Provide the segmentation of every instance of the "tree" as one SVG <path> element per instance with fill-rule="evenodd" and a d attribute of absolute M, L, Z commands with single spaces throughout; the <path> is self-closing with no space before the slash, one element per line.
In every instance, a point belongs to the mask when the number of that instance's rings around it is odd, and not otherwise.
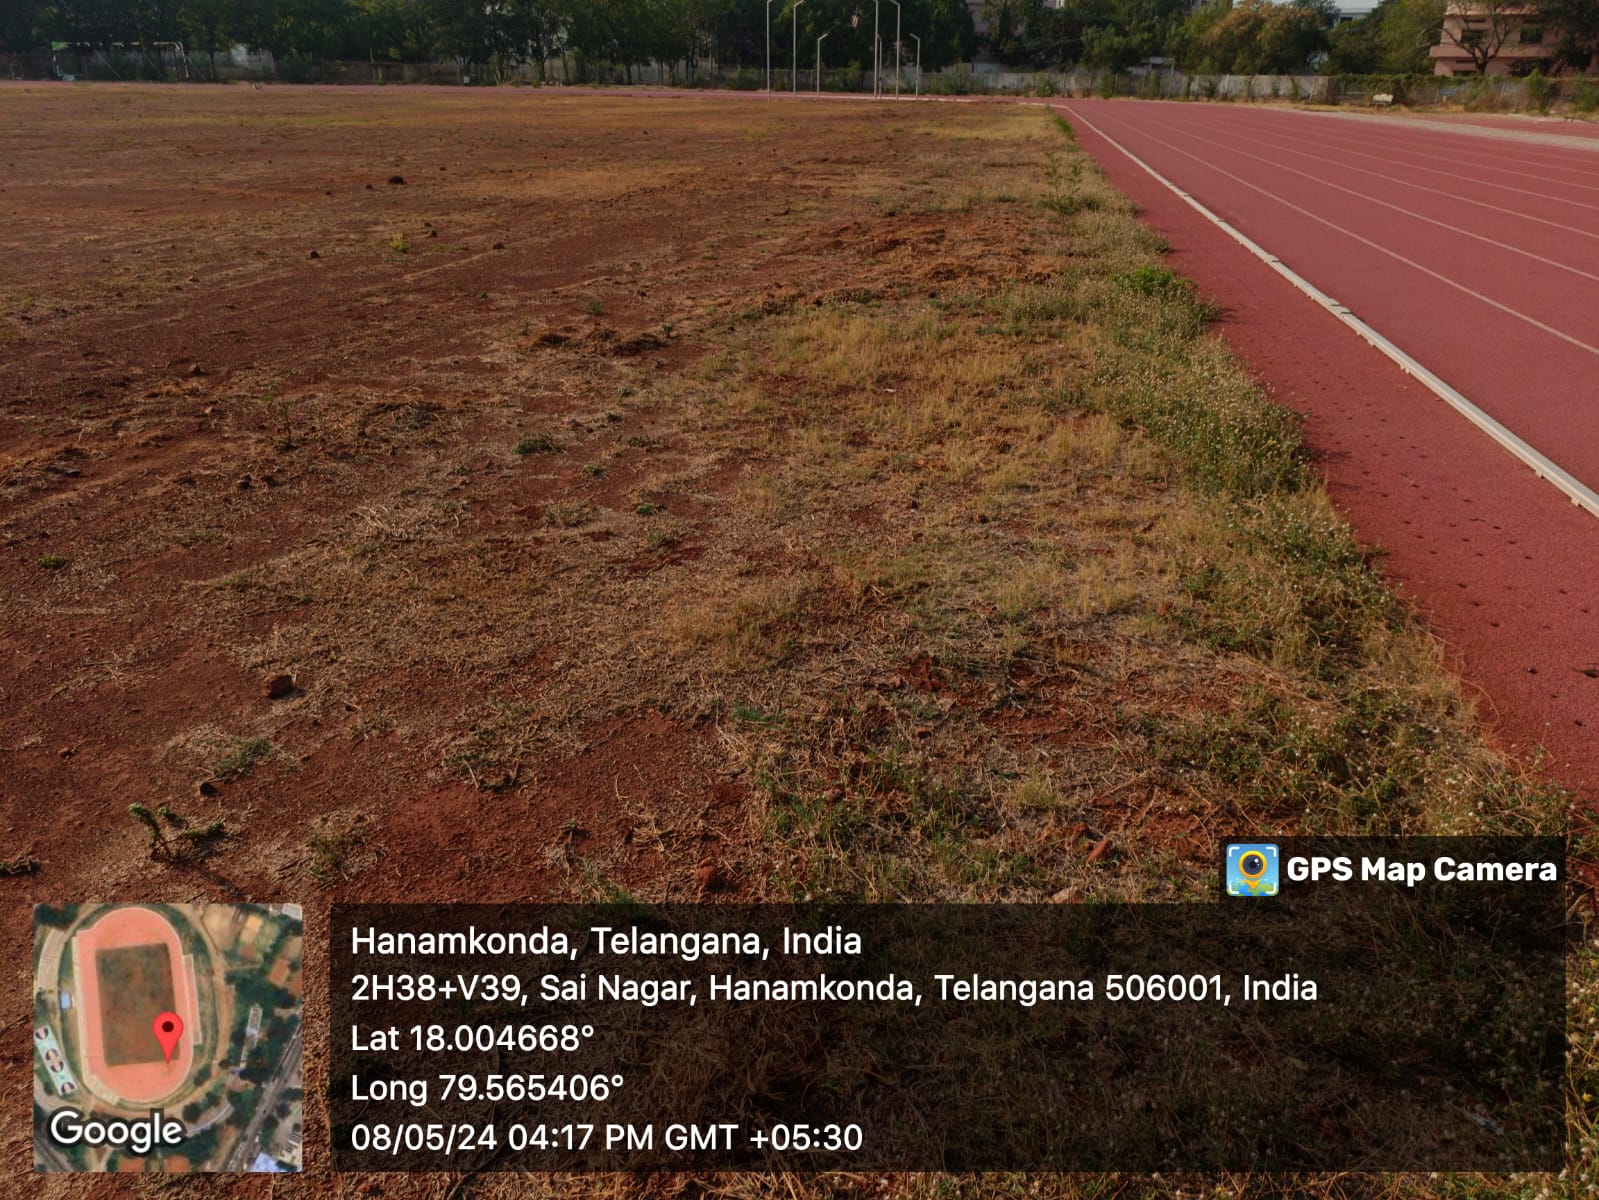
<path fill-rule="evenodd" d="M 1122 70 L 1162 51 L 1190 8 L 1186 0 L 1072 0 L 1058 7 L 1039 0 L 989 0 L 984 10 L 989 26 L 988 40 L 993 53 L 1006 61 L 1056 67 L 1079 63 Z"/>
<path fill-rule="evenodd" d="M 1477 74 L 1484 76 L 1512 34 L 1522 27 L 1528 7 L 1526 0 L 1433 0 L 1433 9 L 1441 29 L 1441 43 L 1456 48 L 1469 57 Z"/>
<path fill-rule="evenodd" d="M 1046 10 L 1041 0 L 986 0 L 982 11 L 987 27 L 986 39 L 990 51 L 1003 62 L 1018 63 L 1028 60 L 1028 29 L 1035 29 L 1046 18 Z"/>
<path fill-rule="evenodd" d="M 57 0 L 46 11 L 45 22 L 52 39 L 103 48 L 120 39 L 119 6 L 112 0 Z"/>
<path fill-rule="evenodd" d="M 1277 4 L 1267 0 L 1242 0 L 1228 8 L 1223 0 L 1203 7 L 1185 24 L 1182 56 L 1188 65 L 1219 73 L 1254 74 L 1284 74 L 1305 69 L 1314 57 L 1326 52 L 1332 19 L 1331 5 L 1322 0 L 1301 0 L 1292 4 Z"/>
<path fill-rule="evenodd" d="M 1576 70 L 1586 70 L 1599 53 L 1599 4 L 1592 0 L 1538 0 L 1538 17 L 1559 30 L 1559 40 L 1556 56 L 1557 61 Z"/>
<path fill-rule="evenodd" d="M 913 7 L 907 7 L 907 21 L 915 17 L 916 24 L 907 29 L 921 36 L 922 67 L 926 70 L 939 70 L 953 63 L 971 58 L 975 50 L 977 39 L 969 6 L 962 0 L 917 0 Z"/>
<path fill-rule="evenodd" d="M 1379 73 L 1382 69 L 1383 51 L 1381 41 L 1383 20 L 1382 11 L 1386 4 L 1367 14 L 1336 27 L 1329 35 L 1329 50 L 1326 69 L 1333 74 L 1362 75 Z"/>
<path fill-rule="evenodd" d="M 1431 0 L 1386 0 L 1381 8 L 1384 13 L 1379 35 L 1379 42 L 1382 50 L 1381 70 L 1397 73 L 1427 73 L 1430 69 L 1429 50 L 1440 41 L 1442 20 Z"/>
<path fill-rule="evenodd" d="M 349 38 L 354 49 L 370 61 L 416 62 L 426 58 L 433 40 L 429 16 L 418 0 L 356 0 L 349 24 Z"/>
<path fill-rule="evenodd" d="M 345 38 L 352 13 L 347 0 L 271 0 L 275 18 L 267 44 L 277 53 L 297 54 L 303 56 L 332 56 Z"/>
<path fill-rule="evenodd" d="M 487 5 L 464 3 L 459 0 L 426 0 L 424 8 L 431 36 L 431 49 L 456 63 L 463 73 L 472 62 L 486 62 L 495 49 L 491 39 L 492 25 Z"/>
<path fill-rule="evenodd" d="M 1285 74 L 1306 70 L 1326 55 L 1329 43 L 1329 34 L 1337 20 L 1337 11 L 1333 0 L 1294 0 L 1290 5 L 1274 4 L 1272 17 L 1267 24 L 1256 73 Z"/>
<path fill-rule="evenodd" d="M 1207 0 L 1183 21 L 1174 33 L 1169 44 L 1171 52 L 1183 69 L 1202 74 L 1217 74 L 1221 69 L 1215 61 L 1208 56 L 1207 45 L 1215 28 L 1231 14 L 1231 0 Z"/>
<path fill-rule="evenodd" d="M 212 51 L 223 49 L 232 44 L 233 5 L 230 0 L 187 0 L 180 11 L 181 39 L 192 49 Z"/>
<path fill-rule="evenodd" d="M 41 7 L 37 0 L 0 0 L 0 52 L 20 52 L 35 44 L 37 39 L 36 23 Z"/>

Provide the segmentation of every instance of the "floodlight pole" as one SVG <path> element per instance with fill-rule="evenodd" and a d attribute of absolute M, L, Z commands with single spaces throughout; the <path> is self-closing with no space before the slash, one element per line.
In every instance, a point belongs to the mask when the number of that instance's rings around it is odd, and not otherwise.
<path fill-rule="evenodd" d="M 911 37 L 916 43 L 915 89 L 915 96 L 919 99 L 919 92 L 921 72 L 920 62 L 921 52 L 921 40 L 919 36 L 912 34 Z"/>
<path fill-rule="evenodd" d="M 819 97 L 820 91 L 821 53 L 822 43 L 829 34 L 825 32 L 817 38 L 816 51 L 816 63 L 815 92 Z"/>
<path fill-rule="evenodd" d="M 766 89 L 769 99 L 772 93 L 771 62 L 771 7 L 775 0 L 767 0 L 766 5 Z"/>
<path fill-rule="evenodd" d="M 792 24 L 791 79 L 791 92 L 797 98 L 797 73 L 798 69 L 797 50 L 797 9 L 806 0 L 796 0 L 791 10 Z"/>
<path fill-rule="evenodd" d="M 874 0 L 874 99 L 880 95 L 880 76 L 881 54 L 879 26 L 880 0 Z"/>
<path fill-rule="evenodd" d="M 896 55 L 895 95 L 897 99 L 900 94 L 901 39 L 900 38 L 900 28 L 902 11 L 899 0 L 889 0 L 896 7 L 896 32 L 895 45 Z"/>

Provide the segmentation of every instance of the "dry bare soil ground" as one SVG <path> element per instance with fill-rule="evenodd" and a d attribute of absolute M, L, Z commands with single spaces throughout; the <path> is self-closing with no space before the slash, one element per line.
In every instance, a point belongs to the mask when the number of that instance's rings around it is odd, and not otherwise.
<path fill-rule="evenodd" d="M 1255 831 L 1558 831 L 1565 799 L 1524 781 L 1483 747 L 1431 644 L 1387 593 L 1320 493 L 1293 428 L 1207 331 L 1207 306 L 1160 266 L 1160 246 L 1045 113 L 1015 106 L 814 104 L 504 92 L 23 86 L 0 90 L 0 790 L 9 962 L 28 962 L 25 900 L 289 898 L 307 903 L 307 1012 L 325 1011 L 320 931 L 333 900 L 940 898 L 1042 900 L 1204 897 L 1217 837 Z M 36 1195 L 449 1196 L 530 1194 L 1168 1194 L 1219 1182 L 925 1177 L 582 1179 L 342 1178 L 314 1172 L 297 1181 L 32 1181 Z M 1573 1043 L 1574 1145 L 1592 1147 L 1593 1028 Z M 28 1169 L 22 1052 L 6 1059 L 9 1166 Z M 319 1036 L 308 1037 L 307 1160 L 324 1163 Z M 6 976 L 7 1008 L 25 1012 L 30 985 L 20 964 Z M 1437 1181 L 1394 1179 L 1359 1188 L 1428 1195 Z M 1584 959 L 1572 986 L 1586 1004 L 1595 973 Z M 1278 1186 L 1230 1179 L 1227 1194 Z"/>

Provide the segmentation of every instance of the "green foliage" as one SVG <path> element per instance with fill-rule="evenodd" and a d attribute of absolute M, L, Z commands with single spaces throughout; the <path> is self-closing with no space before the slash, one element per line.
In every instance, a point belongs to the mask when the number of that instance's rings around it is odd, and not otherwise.
<path fill-rule="evenodd" d="M 1191 15 L 1178 36 L 1179 58 L 1187 68 L 1204 61 L 1223 74 L 1286 74 L 1306 69 L 1314 57 L 1327 51 L 1334 15 L 1326 0 L 1297 0 L 1287 5 L 1264 0 L 1241 0 L 1229 5 L 1226 0 L 1214 0 Z"/>
<path fill-rule="evenodd" d="M 166 848 L 167 843 L 159 821 L 155 814 L 145 805 L 136 802 L 129 805 L 129 814 L 147 830 L 151 855 L 155 857 Z"/>
<path fill-rule="evenodd" d="M 186 843 L 197 848 L 206 846 L 226 836 L 225 822 L 221 819 L 217 818 L 198 826 L 187 826 L 178 831 L 177 837 Z"/>
<path fill-rule="evenodd" d="M 1181 299 L 1189 299 L 1195 294 L 1192 282 L 1175 274 L 1168 268 L 1150 265 L 1146 265 L 1116 274 L 1112 278 L 1117 285 L 1146 296 L 1168 296 Z"/>
<path fill-rule="evenodd" d="M 264 737 L 236 739 L 229 747 L 210 767 L 214 778 L 225 780 L 244 776 L 262 762 L 273 756 L 277 752 L 271 741 Z"/>
<path fill-rule="evenodd" d="M 1539 0 L 1538 11 L 1542 20 L 1560 30 L 1560 39 L 1556 48 L 1556 60 L 1559 64 L 1577 70 L 1587 68 L 1599 54 L 1599 5 L 1592 0 Z M 1591 107 L 1580 111 L 1594 111 Z"/>
<path fill-rule="evenodd" d="M 1329 36 L 1329 54 L 1325 69 L 1337 75 L 1430 74 L 1429 48 L 1438 42 L 1442 26 L 1442 7 L 1434 0 L 1384 0 L 1370 14 L 1336 27 Z"/>
<path fill-rule="evenodd" d="M 308 838 L 307 845 L 313 855 L 308 868 L 313 877 L 320 881 L 345 878 L 347 861 L 363 842 L 362 834 L 355 830 L 316 832 Z"/>
<path fill-rule="evenodd" d="M 1526 77 L 1525 82 L 1529 103 L 1540 112 L 1546 112 L 1550 107 L 1553 97 L 1553 85 L 1540 68 L 1536 68 Z"/>
<path fill-rule="evenodd" d="M 1101 0 L 1058 7 L 1041 0 L 989 0 L 984 7 L 990 51 L 1001 60 L 1016 66 L 1059 67 L 1076 64 L 1121 72 L 1160 52 L 1189 9 L 1186 0 Z"/>
<path fill-rule="evenodd" d="M 541 75 L 545 64 L 560 57 L 580 81 L 602 63 L 629 69 L 651 61 L 682 68 L 681 81 L 692 83 L 695 63 L 712 62 L 725 67 L 760 68 L 764 86 L 766 7 L 751 0 L 515 0 L 491 5 L 462 0 L 194 0 L 190 3 L 113 3 L 108 0 L 8 0 L 0 6 L 0 51 L 19 51 L 60 40 L 97 49 L 119 77 L 161 77 L 160 57 L 143 49 L 164 42 L 181 42 L 192 51 L 224 50 L 236 43 L 273 51 L 282 79 L 312 83 L 329 77 L 328 61 L 342 59 L 379 63 L 456 62 L 464 73 L 497 81 L 512 69 L 528 65 Z M 903 0 L 901 27 L 907 70 L 915 56 L 909 33 L 920 35 L 923 68 L 933 72 L 952 62 L 970 58 L 977 45 L 965 0 Z M 835 68 L 870 62 L 873 32 L 871 18 L 853 23 L 860 0 L 806 0 L 792 29 L 801 43 L 801 69 L 812 66 L 806 51 L 823 31 L 831 34 L 824 48 L 824 65 Z M 774 65 L 789 68 L 792 7 L 788 0 L 772 11 Z M 892 62 L 894 26 L 888 5 L 882 6 L 886 27 L 880 31 Z"/>
<path fill-rule="evenodd" d="M 225 823 L 220 817 L 199 825 L 194 825 L 170 807 L 163 804 L 153 812 L 144 804 L 134 803 L 129 806 L 129 814 L 147 830 L 151 857 L 169 860 L 189 856 L 198 857 L 227 835 Z"/>
<path fill-rule="evenodd" d="M 1049 154 L 1045 171 L 1047 189 L 1041 199 L 1042 205 L 1067 217 L 1079 212 L 1100 210 L 1107 203 L 1104 189 L 1097 185 L 1097 175 L 1087 168 L 1083 155 L 1071 154 L 1063 161 L 1059 154 Z M 1057 116 L 1056 123 L 1068 139 L 1075 138 L 1070 126 Z"/>

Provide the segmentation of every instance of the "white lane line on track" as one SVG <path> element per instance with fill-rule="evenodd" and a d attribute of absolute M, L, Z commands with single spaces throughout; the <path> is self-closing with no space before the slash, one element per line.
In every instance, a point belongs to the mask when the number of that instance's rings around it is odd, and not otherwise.
<path fill-rule="evenodd" d="M 1265 157 L 1234 148 L 1225 143 L 1201 136 L 1189 129 L 1183 131 L 1188 138 L 1264 164 L 1271 168 L 1301 177 L 1321 187 L 1332 189 L 1463 236 L 1485 243 L 1508 252 L 1520 255 L 1599 284 L 1599 275 L 1471 231 L 1341 185 Z"/>
<path fill-rule="evenodd" d="M 1534 198 L 1546 202 L 1560 204 L 1599 212 L 1599 204 L 1555 195 L 1492 180 L 1476 174 L 1470 175 L 1422 165 L 1411 156 L 1392 157 L 1356 147 L 1373 145 L 1372 141 L 1352 142 L 1334 136 L 1323 139 L 1322 145 L 1346 153 L 1355 154 L 1381 162 L 1479 186 L 1488 187 Z M 1551 181 L 1558 186 L 1570 186 L 1561 181 Z M 1517 176 L 1526 174 L 1523 170 Z"/>
<path fill-rule="evenodd" d="M 1388 123 L 1391 134 L 1405 139 L 1413 147 L 1426 147 L 1451 157 L 1466 156 L 1463 161 L 1529 170 L 1554 169 L 1573 173 L 1599 182 L 1599 139 L 1573 138 L 1559 144 L 1541 139 L 1538 135 L 1520 136 L 1509 131 L 1437 122 L 1388 122 L 1384 117 L 1363 113 L 1300 109 L 1306 115 L 1340 116 L 1347 120 Z M 1358 126 L 1350 125 L 1350 134 L 1358 134 Z M 1484 140 L 1498 141 L 1497 148 Z"/>
<path fill-rule="evenodd" d="M 1146 139 L 1195 161 L 1207 169 L 1222 175 L 1278 204 L 1291 209 L 1300 215 L 1362 244 L 1444 284 L 1479 302 L 1538 329 L 1581 350 L 1599 357 L 1599 348 L 1516 309 L 1490 298 L 1471 288 L 1420 263 L 1291 202 L 1239 176 L 1148 133 L 1134 128 Z M 1126 153 L 1126 151 L 1085 118 L 1079 118 Z"/>
<path fill-rule="evenodd" d="M 1599 518 L 1599 494 L 1590 488 L 1488 414 L 1336 300 L 1322 292 L 1310 282 L 1151 167 L 1089 119 L 1066 107 L 1065 114 L 1083 123 L 1132 162 L 1337 319 L 1466 418 L 1537 475 L 1554 486 L 1575 505 Z M 1583 347 L 1597 353 L 1594 347 Z"/>
<path fill-rule="evenodd" d="M 1457 134 L 1470 137 L 1494 139 L 1534 151 L 1541 148 L 1547 150 L 1572 149 L 1585 152 L 1599 152 L 1599 137 L 1528 130 L 1517 127 L 1485 125 L 1462 121 L 1433 121 L 1367 113 L 1318 109 L 1299 109 L 1307 115 L 1359 122 L 1379 123 L 1418 134 Z"/>
<path fill-rule="evenodd" d="M 1407 188 L 1446 198 L 1453 201 L 1486 209 L 1522 220 L 1540 224 L 1582 237 L 1599 240 L 1599 230 L 1581 228 L 1534 216 L 1516 209 L 1464 197 L 1455 192 L 1429 186 L 1367 168 L 1361 168 L 1345 163 L 1346 169 L 1394 183 Z M 1292 145 L 1265 141 L 1252 132 L 1242 135 L 1252 144 L 1324 162 L 1326 155 L 1299 149 Z M 1541 195 L 1524 189 L 1513 189 L 1528 195 Z M 1599 205 L 1580 205 L 1598 212 Z M 1371 157 L 1388 162 L 1376 155 L 1362 154 L 1363 157 Z M 1343 149 L 1343 153 L 1362 153 Z"/>
<path fill-rule="evenodd" d="M 1587 182 L 1544 176 L 1552 183 L 1589 192 L 1599 192 L 1599 182 L 1594 182 L 1596 174 L 1585 164 L 1567 164 L 1542 160 L 1523 160 L 1493 154 L 1490 148 L 1471 146 L 1473 150 L 1481 150 L 1486 157 L 1480 158 L 1449 152 L 1448 148 L 1428 139 L 1418 139 L 1433 152 L 1412 147 L 1405 150 L 1411 158 L 1420 157 L 1443 162 L 1459 167 L 1504 171 L 1508 170 L 1521 175 L 1554 171 L 1574 172 Z M 1301 115 L 1321 115 L 1300 110 L 1270 110 Z M 1396 138 L 1405 138 L 1405 131 L 1394 130 Z"/>

